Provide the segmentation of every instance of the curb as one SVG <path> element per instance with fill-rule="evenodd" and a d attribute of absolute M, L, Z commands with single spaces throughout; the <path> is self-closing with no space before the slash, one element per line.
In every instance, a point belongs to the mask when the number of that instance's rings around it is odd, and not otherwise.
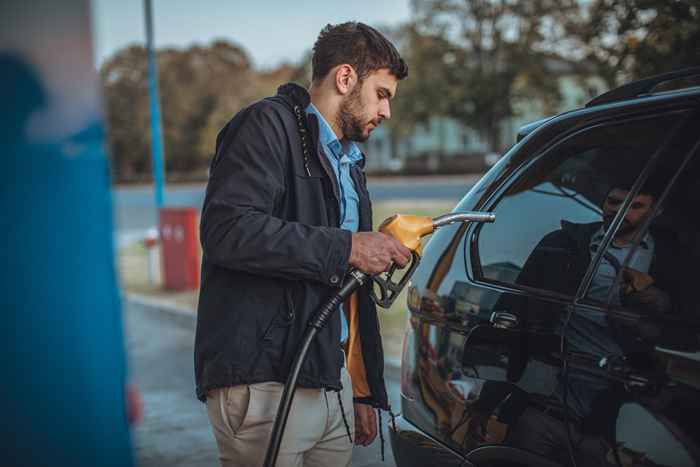
<path fill-rule="evenodd" d="M 146 310 L 150 313 L 155 314 L 164 319 L 170 320 L 184 326 L 194 328 L 197 316 L 196 311 L 190 308 L 173 304 L 159 299 L 136 293 L 124 293 L 122 296 L 122 301 L 124 305 L 130 307 L 134 306 Z M 399 358 L 385 357 L 385 376 L 399 380 L 400 376 L 401 360 Z"/>

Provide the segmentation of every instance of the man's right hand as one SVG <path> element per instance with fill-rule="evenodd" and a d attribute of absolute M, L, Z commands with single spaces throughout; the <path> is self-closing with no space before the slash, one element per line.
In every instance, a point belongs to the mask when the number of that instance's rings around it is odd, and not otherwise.
<path fill-rule="evenodd" d="M 353 266 L 361 271 L 370 275 L 375 275 L 388 270 L 392 262 L 395 262 L 398 266 L 403 267 L 410 261 L 411 253 L 409 249 L 392 237 L 383 233 L 377 232 L 361 232 L 352 234 L 352 248 L 349 263 Z"/>

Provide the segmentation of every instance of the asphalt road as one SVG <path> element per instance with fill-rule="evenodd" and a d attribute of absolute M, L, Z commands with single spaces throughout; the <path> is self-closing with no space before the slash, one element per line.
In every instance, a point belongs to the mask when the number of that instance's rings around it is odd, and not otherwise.
<path fill-rule="evenodd" d="M 138 387 L 144 398 L 145 414 L 143 422 L 134 429 L 134 442 L 138 464 L 142 467 L 205 467 L 218 465 L 216 444 L 208 422 L 205 406 L 194 397 L 193 369 L 194 317 L 186 314 L 176 314 L 126 298 L 124 306 L 125 327 L 130 367 L 130 378 Z M 381 460 L 379 436 L 376 441 L 368 448 L 354 447 L 352 466 L 358 467 L 377 464 Z M 388 370 L 388 391 L 392 406 L 398 411 L 400 389 L 397 371 Z M 386 462 L 382 466 L 394 466 L 385 418 Z"/>
<path fill-rule="evenodd" d="M 479 176 L 461 175 L 462 176 L 382 179 L 369 180 L 368 186 L 373 201 L 400 200 L 445 200 L 455 202 L 459 201 L 477 180 Z M 142 238 L 148 229 L 157 225 L 152 186 L 137 186 L 135 187 L 116 187 L 113 191 L 115 211 L 115 223 L 119 245 L 125 245 Z M 165 205 L 201 208 L 204 198 L 205 184 L 200 184 L 169 186 L 165 193 Z"/>

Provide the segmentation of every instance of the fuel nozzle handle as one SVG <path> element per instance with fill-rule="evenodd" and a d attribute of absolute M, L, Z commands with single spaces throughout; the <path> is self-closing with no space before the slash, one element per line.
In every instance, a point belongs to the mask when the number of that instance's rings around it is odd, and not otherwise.
<path fill-rule="evenodd" d="M 471 222 L 495 222 L 495 214 L 488 212 L 477 212 L 469 211 L 467 212 L 456 212 L 434 217 L 396 214 L 383 221 L 379 228 L 380 232 L 390 235 L 400 242 L 409 249 L 421 254 L 421 238 L 431 234 L 436 230 L 444 226 L 455 223 L 460 222 L 466 223 Z"/>
<path fill-rule="evenodd" d="M 411 261 L 406 271 L 398 282 L 392 278 L 397 269 L 396 265 L 392 264 L 387 272 L 373 276 L 372 300 L 378 305 L 384 308 L 390 307 L 415 271 L 419 263 L 422 252 L 421 239 L 444 226 L 459 222 L 465 223 L 472 222 L 495 222 L 495 215 L 489 212 L 456 212 L 432 218 L 425 216 L 418 216 L 397 214 L 386 219 L 380 226 L 379 231 L 392 236 L 413 252 Z"/>

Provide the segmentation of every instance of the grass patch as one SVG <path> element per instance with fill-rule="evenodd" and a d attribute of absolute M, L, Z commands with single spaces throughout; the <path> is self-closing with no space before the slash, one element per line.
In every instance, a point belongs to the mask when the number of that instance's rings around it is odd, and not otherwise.
<path fill-rule="evenodd" d="M 148 274 L 148 251 L 142 242 L 136 242 L 128 246 L 120 249 L 118 259 L 121 288 L 128 293 L 134 293 L 148 296 L 175 305 L 195 310 L 196 309 L 199 291 L 175 291 L 167 290 L 158 285 L 150 284 Z"/>
<path fill-rule="evenodd" d="M 198 291 L 189 291 L 181 292 L 169 291 L 149 283 L 148 274 L 148 251 L 140 241 L 119 250 L 118 264 L 122 289 L 128 292 L 146 295 L 177 305 L 195 310 L 197 305 Z M 403 334 L 407 320 L 406 297 L 405 289 L 389 310 L 378 309 L 385 351 L 385 355 L 389 358 L 400 358 L 401 354 Z M 454 206 L 454 202 L 411 200 L 397 200 L 373 203 L 374 230 L 385 219 L 395 213 L 434 217 L 451 211 Z"/>

